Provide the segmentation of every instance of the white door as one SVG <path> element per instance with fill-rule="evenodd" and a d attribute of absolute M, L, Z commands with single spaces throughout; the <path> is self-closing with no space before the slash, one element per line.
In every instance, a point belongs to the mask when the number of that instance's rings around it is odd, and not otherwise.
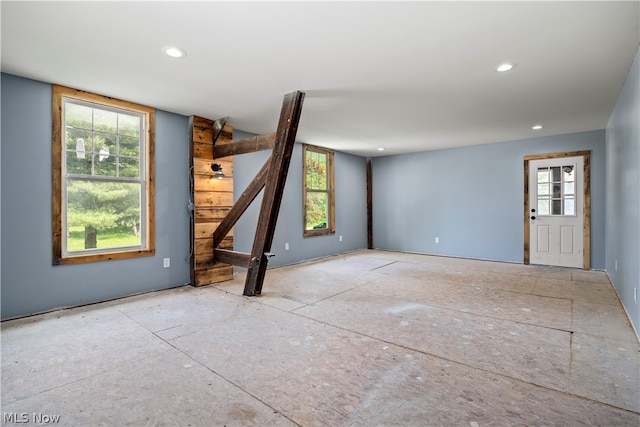
<path fill-rule="evenodd" d="M 573 157 L 532 160 L 529 164 L 529 182 L 530 264 L 537 264 L 583 268 L 584 239 L 583 228 L 584 224 L 583 211 L 583 177 L 584 161 L 582 156 Z"/>

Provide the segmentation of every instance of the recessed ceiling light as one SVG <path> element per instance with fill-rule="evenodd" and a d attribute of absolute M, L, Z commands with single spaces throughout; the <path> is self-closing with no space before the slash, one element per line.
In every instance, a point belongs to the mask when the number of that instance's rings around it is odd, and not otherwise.
<path fill-rule="evenodd" d="M 178 59 L 186 57 L 186 53 L 184 50 L 174 46 L 166 46 L 162 48 L 163 52 L 170 57 Z"/>
<path fill-rule="evenodd" d="M 378 151 L 384 151 L 385 149 L 381 147 L 382 148 L 378 148 Z"/>
<path fill-rule="evenodd" d="M 515 63 L 503 63 L 496 68 L 496 71 L 501 72 L 505 72 L 511 70 L 515 67 Z"/>
<path fill-rule="evenodd" d="M 532 126 L 532 129 L 535 130 L 539 130 L 543 128 L 543 126 L 541 125 L 536 125 Z"/>

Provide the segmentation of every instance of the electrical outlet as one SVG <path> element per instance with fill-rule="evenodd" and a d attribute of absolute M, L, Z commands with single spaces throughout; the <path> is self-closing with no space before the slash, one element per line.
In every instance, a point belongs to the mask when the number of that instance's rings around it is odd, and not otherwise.
<path fill-rule="evenodd" d="M 618 269 L 618 262 L 619 261 L 615 260 L 615 270 L 617 273 Z"/>
<path fill-rule="evenodd" d="M 164 258 L 163 261 L 163 267 L 166 268 L 170 268 L 170 258 Z"/>
<path fill-rule="evenodd" d="M 435 237 L 435 243 L 438 244 L 440 243 L 440 241 L 439 237 Z"/>
<path fill-rule="evenodd" d="M 634 302 L 638 303 L 637 302 L 637 288 L 634 288 Z"/>
<path fill-rule="evenodd" d="M 288 251 L 290 249 L 289 244 L 290 243 L 285 243 L 285 250 Z"/>
<path fill-rule="evenodd" d="M 339 236 L 339 241 L 342 242 L 343 238 L 342 239 L 342 235 Z"/>

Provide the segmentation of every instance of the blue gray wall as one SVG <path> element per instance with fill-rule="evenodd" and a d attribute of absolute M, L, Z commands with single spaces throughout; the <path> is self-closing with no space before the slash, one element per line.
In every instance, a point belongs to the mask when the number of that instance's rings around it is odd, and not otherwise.
<path fill-rule="evenodd" d="M 640 333 L 640 313 L 639 302 L 634 297 L 634 289 L 640 293 L 640 49 L 636 56 L 616 104 L 606 130 L 606 160 L 607 164 L 606 191 L 606 270 L 635 328 L 636 333 Z"/>
<path fill-rule="evenodd" d="M 640 322 L 637 302 L 633 300 L 633 287 L 638 287 L 640 244 L 638 209 L 640 202 L 640 157 L 638 119 L 638 60 L 637 56 L 606 131 L 597 131 L 373 159 L 374 203 L 374 247 L 386 249 L 515 262 L 523 261 L 523 159 L 525 155 L 565 151 L 592 150 L 592 197 L 591 264 L 596 269 L 606 268 L 637 329 Z M 156 125 L 156 255 L 152 257 L 56 267 L 51 266 L 51 85 L 2 73 L 1 78 L 2 108 L 0 198 L 1 244 L 1 307 L 3 319 L 181 285 L 189 282 L 188 249 L 188 118 L 157 110 Z M 269 266 L 283 265 L 366 247 L 366 159 L 335 152 L 336 196 L 336 235 L 302 238 L 302 147 L 296 143 L 272 248 L 275 255 Z M 238 156 L 234 160 L 234 194 L 237 198 L 267 158 L 268 151 Z M 247 252 L 251 250 L 261 195 L 235 226 L 235 249 Z M 171 257 L 171 269 L 162 269 L 162 258 Z M 235 139 L 251 136 L 236 130 Z M 440 238 L 440 244 L 433 243 L 436 236 Z"/>
<path fill-rule="evenodd" d="M 367 247 L 366 212 L 366 158 L 335 152 L 334 157 L 336 220 L 336 231 L 335 235 L 303 237 L 303 157 L 301 144 L 296 144 L 293 152 L 271 252 L 277 255 L 268 262 L 270 267 L 284 265 Z M 234 156 L 234 200 L 239 197 L 269 156 L 269 151 Z M 251 252 L 262 195 L 262 192 L 234 227 L 234 249 L 243 252 Z M 246 138 L 253 135 L 234 130 L 234 140 Z M 285 251 L 285 243 L 289 243 L 290 251 Z M 338 238 L 342 235 L 342 243 Z"/>
<path fill-rule="evenodd" d="M 189 282 L 189 266 L 185 259 L 189 253 L 189 220 L 186 208 L 188 191 L 188 118 L 161 111 L 156 111 L 156 255 L 151 257 L 76 265 L 52 266 L 51 227 L 51 152 L 52 130 L 52 85 L 6 74 L 1 74 L 2 111 L 1 148 L 1 251 L 2 259 L 1 282 L 1 313 L 3 319 L 45 311 L 60 307 L 76 306 L 133 294 L 182 285 Z M 166 257 L 171 258 L 171 268 L 164 269 L 162 260 Z"/>
<path fill-rule="evenodd" d="M 557 136 L 377 158 L 373 159 L 373 195 L 374 247 L 383 249 L 502 261 L 523 262 L 524 229 L 523 214 L 524 193 L 523 161 L 526 155 L 568 151 L 591 150 L 591 264 L 593 269 L 605 269 L 605 134 L 603 130 Z M 439 237 L 441 243 L 435 244 L 435 237 Z"/>

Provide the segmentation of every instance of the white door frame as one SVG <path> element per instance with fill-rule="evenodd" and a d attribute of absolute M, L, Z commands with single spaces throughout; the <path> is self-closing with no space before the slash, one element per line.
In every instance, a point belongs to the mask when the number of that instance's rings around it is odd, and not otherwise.
<path fill-rule="evenodd" d="M 583 235 L 584 239 L 583 264 L 583 269 L 590 270 L 590 151 L 578 151 L 574 152 L 564 152 L 524 156 L 524 264 L 530 265 L 530 217 L 529 194 L 529 162 L 533 160 L 551 159 L 582 156 L 584 161 L 583 180 Z"/>

